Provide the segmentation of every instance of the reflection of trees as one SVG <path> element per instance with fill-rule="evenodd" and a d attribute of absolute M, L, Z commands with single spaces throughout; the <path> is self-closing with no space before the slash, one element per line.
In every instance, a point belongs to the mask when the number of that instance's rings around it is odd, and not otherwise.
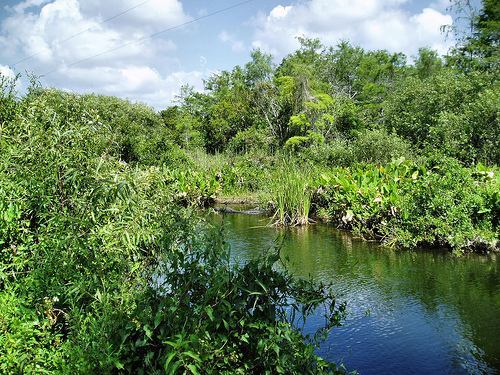
<path fill-rule="evenodd" d="M 247 215 L 237 215 L 228 219 L 239 231 L 239 235 L 248 236 L 246 241 L 252 244 L 252 248 L 240 249 L 253 259 L 270 247 L 269 243 L 280 235 L 284 236 L 283 258 L 288 258 L 287 267 L 295 276 L 306 278 L 310 275 L 317 280 L 335 283 L 339 293 L 347 293 L 363 303 L 372 303 L 382 314 L 389 305 L 395 310 L 406 308 L 405 301 L 420 304 L 425 315 L 424 319 L 438 331 L 451 327 L 462 337 L 472 342 L 486 354 L 484 359 L 491 363 L 500 363 L 500 347 L 498 342 L 500 335 L 498 320 L 500 313 L 500 270 L 498 254 L 455 256 L 444 250 L 424 249 L 409 251 L 398 251 L 383 247 L 376 243 L 365 242 L 330 226 L 323 224 L 286 229 L 264 228 L 244 229 L 266 225 L 257 218 Z M 452 333 L 443 332 L 444 336 Z"/>

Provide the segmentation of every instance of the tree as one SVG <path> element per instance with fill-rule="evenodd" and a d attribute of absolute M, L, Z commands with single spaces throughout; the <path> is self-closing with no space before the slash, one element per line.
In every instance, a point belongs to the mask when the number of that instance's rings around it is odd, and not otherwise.
<path fill-rule="evenodd" d="M 415 57 L 415 67 L 417 76 L 421 79 L 425 79 L 430 77 L 438 73 L 443 68 L 443 63 L 437 52 L 426 47 L 421 47 L 423 48 L 419 48 L 419 52 L 417 57 Z"/>
<path fill-rule="evenodd" d="M 453 52 L 448 58 L 448 64 L 459 68 L 466 71 L 471 69 L 480 68 L 488 68 L 495 65 L 498 65 L 500 41 L 500 0 L 482 0 L 482 8 L 478 11 L 471 0 L 453 0 L 450 9 L 455 9 L 460 15 L 452 26 L 442 28 L 448 32 L 453 32 L 458 41 L 458 45 Z M 459 24 L 466 24 L 467 28 L 461 28 Z"/>
<path fill-rule="evenodd" d="M 348 41 L 342 41 L 335 47 L 330 47 L 324 58 L 325 62 L 322 69 L 319 70 L 323 81 L 327 83 L 329 87 L 328 93 L 337 96 L 347 96 L 353 99 L 357 93 L 355 89 L 355 83 L 357 79 L 357 70 L 365 53 L 361 47 L 357 46 L 352 46 Z"/>
<path fill-rule="evenodd" d="M 368 104 L 379 104 L 384 100 L 388 93 L 405 69 L 406 65 L 406 56 L 401 53 L 390 54 L 387 50 L 369 51 L 364 55 L 357 70 L 358 79 L 354 86 L 358 93 L 357 97 L 358 101 Z"/>
<path fill-rule="evenodd" d="M 272 135 L 277 141 L 279 145 L 283 145 L 289 137 L 289 128 L 288 126 L 289 120 L 292 115 L 292 107 L 290 99 L 283 90 L 284 83 L 291 84 L 290 77 L 282 77 L 278 85 L 273 82 L 262 82 L 257 85 L 252 92 L 252 103 L 259 110 L 270 130 Z"/>
<path fill-rule="evenodd" d="M 250 88 L 254 88 L 259 82 L 268 82 L 272 78 L 275 69 L 273 61 L 273 55 L 264 53 L 259 49 L 254 49 L 250 55 L 252 60 L 245 65 L 244 77 L 246 83 Z"/>
<path fill-rule="evenodd" d="M 475 19 L 473 37 L 471 44 L 476 54 L 488 60 L 497 60 L 499 56 L 500 38 L 500 0 L 483 0 L 483 7 Z"/>
<path fill-rule="evenodd" d="M 318 67 L 318 63 L 321 64 L 323 52 L 325 48 L 319 39 L 312 39 L 304 37 L 297 37 L 301 45 L 299 49 L 292 54 L 287 55 L 283 60 L 277 70 L 277 76 L 296 76 L 304 74 L 314 75 Z"/>

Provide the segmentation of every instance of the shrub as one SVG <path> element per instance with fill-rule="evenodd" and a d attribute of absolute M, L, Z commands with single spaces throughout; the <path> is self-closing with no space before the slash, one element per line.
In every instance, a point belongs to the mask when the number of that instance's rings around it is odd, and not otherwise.
<path fill-rule="evenodd" d="M 340 168 L 328 175 L 324 175 L 317 181 L 319 196 L 314 199 L 319 206 L 328 209 L 328 217 L 342 227 L 356 230 L 361 236 L 381 239 L 387 244 L 403 247 L 412 247 L 423 245 L 448 246 L 458 253 L 470 250 L 493 250 L 497 248 L 500 198 L 498 179 L 493 172 L 481 166 L 477 172 L 460 166 L 455 160 L 441 156 L 426 159 L 424 164 L 420 166 L 403 158 L 386 165 L 353 170 Z"/>
<path fill-rule="evenodd" d="M 330 329 L 339 324 L 345 313 L 345 304 L 337 304 L 331 288 L 309 281 L 297 280 L 273 266 L 279 259 L 279 248 L 268 258 L 243 265 L 232 264 L 222 227 L 213 227 L 188 208 L 173 206 L 173 192 L 186 192 L 186 197 L 197 202 L 207 200 L 220 185 L 215 175 L 207 181 L 205 174 L 190 170 L 175 172 L 155 166 L 134 165 L 100 149 L 109 136 L 97 122 L 98 116 L 76 97 L 35 87 L 23 101 L 22 112 L 16 120 L 5 123 L 0 161 L 0 252 L 0 373 L 7 373 L 138 374 L 163 373 L 322 373 L 337 369 L 335 365 L 315 356 L 314 350 Z M 305 318 L 320 307 L 326 318 L 324 327 L 314 336 L 306 336 L 296 325 L 299 318 Z M 89 115 L 72 117 L 78 111 Z M 72 107 L 67 113 L 60 109 Z"/>
<path fill-rule="evenodd" d="M 308 158 L 318 164 L 330 167 L 339 166 L 344 166 L 346 167 L 351 165 L 356 161 L 355 152 L 350 141 L 342 138 L 337 138 L 321 144 L 314 144 L 308 149 L 304 153 Z"/>
<path fill-rule="evenodd" d="M 353 142 L 352 147 L 356 162 L 362 164 L 386 164 L 391 162 L 391 160 L 403 157 L 409 159 L 411 155 L 409 144 L 395 133 L 389 133 L 383 129 L 374 129 L 372 130 L 367 130 L 359 133 Z"/>
<path fill-rule="evenodd" d="M 229 141 L 228 146 L 228 150 L 234 153 L 244 153 L 254 151 L 258 149 L 266 150 L 271 146 L 272 140 L 269 134 L 265 131 L 259 130 L 254 127 L 252 127 L 245 130 L 239 132 Z"/>
<path fill-rule="evenodd" d="M 414 77 L 408 78 L 392 96 L 387 102 L 385 107 L 385 124 L 389 132 L 395 132 L 425 154 L 432 153 L 437 149 L 441 150 L 446 156 L 456 158 L 462 162 L 470 164 L 480 162 L 487 164 L 496 164 L 500 162 L 498 139 L 500 99 L 497 80 L 493 73 L 484 73 L 456 74 L 451 71 L 444 71 L 439 74 L 422 81 Z"/>

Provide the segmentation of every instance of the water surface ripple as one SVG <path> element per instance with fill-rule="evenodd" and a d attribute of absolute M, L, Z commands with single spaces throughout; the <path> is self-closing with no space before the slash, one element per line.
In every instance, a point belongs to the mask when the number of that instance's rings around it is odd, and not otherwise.
<path fill-rule="evenodd" d="M 288 233 L 281 253 L 287 259 L 287 267 L 296 277 L 312 277 L 317 280 L 334 283 L 340 300 L 348 302 L 349 317 L 344 326 L 332 331 L 320 354 L 332 360 L 342 361 L 348 370 L 357 370 L 362 374 L 500 374 L 500 266 L 496 255 L 469 255 L 458 258 L 443 250 L 420 249 L 412 251 L 396 251 L 358 240 L 324 223 L 307 227 L 292 228 Z M 225 220 L 227 237 L 235 261 L 243 261 L 257 257 L 275 246 L 276 238 L 285 231 L 267 227 L 264 216 L 238 215 L 216 215 L 215 220 Z M 322 322 L 319 316 L 309 322 L 309 330 Z"/>

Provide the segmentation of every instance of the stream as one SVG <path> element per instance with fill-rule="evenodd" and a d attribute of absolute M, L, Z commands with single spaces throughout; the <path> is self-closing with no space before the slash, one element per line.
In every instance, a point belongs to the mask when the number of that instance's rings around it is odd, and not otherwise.
<path fill-rule="evenodd" d="M 500 374 L 500 254 L 454 256 L 444 249 L 422 249 L 398 251 L 360 240 L 325 223 L 319 223 L 305 227 L 289 228 L 281 254 L 287 261 L 287 267 L 294 276 L 306 278 L 310 274 L 316 281 L 333 282 L 339 301 L 347 301 L 349 316 L 342 327 L 334 328 L 318 355 L 344 365 L 348 371 L 356 370 L 361 374 Z M 226 227 L 226 240 L 230 245 L 234 262 L 241 262 L 258 257 L 275 246 L 277 237 L 286 230 L 265 226 L 270 220 L 262 215 L 220 214 L 214 216 L 216 220 L 224 220 Z M 321 322 L 320 318 L 311 317 L 306 328 L 312 330 Z"/>

